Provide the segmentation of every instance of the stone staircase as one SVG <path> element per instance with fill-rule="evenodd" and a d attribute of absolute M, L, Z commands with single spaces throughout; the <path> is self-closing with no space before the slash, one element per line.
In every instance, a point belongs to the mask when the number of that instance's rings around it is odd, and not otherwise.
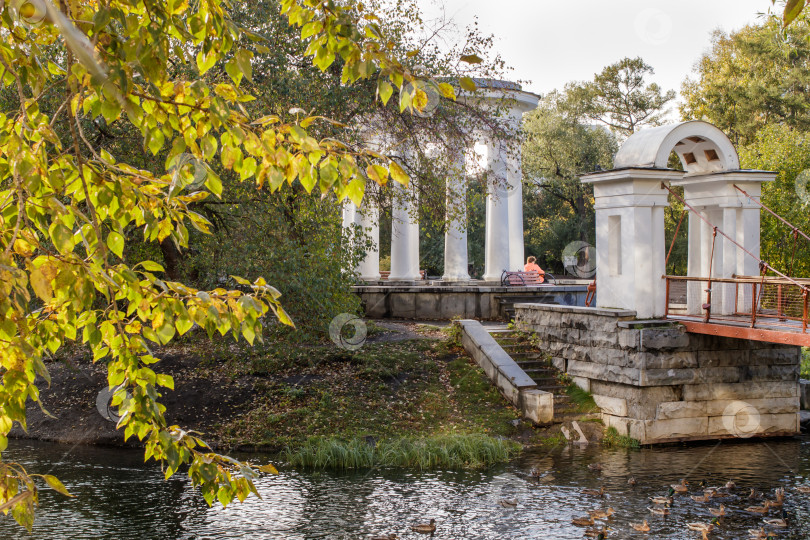
<path fill-rule="evenodd" d="M 571 397 L 566 393 L 566 386 L 559 381 L 561 372 L 552 365 L 549 357 L 538 351 L 529 343 L 517 336 L 510 330 L 490 330 L 491 334 L 495 340 L 504 350 L 537 385 L 537 390 L 553 393 L 554 397 L 554 412 L 553 423 L 559 423 L 579 419 L 585 416 L 593 416 L 598 417 L 598 415 L 585 415 L 578 411 L 578 405 L 571 401 Z"/>
<path fill-rule="evenodd" d="M 504 316 L 506 321 L 514 321 L 515 311 L 514 305 L 521 303 L 540 303 L 557 305 L 558 303 L 553 294 L 541 293 L 534 293 L 521 296 L 500 296 L 496 297 L 500 307 L 499 312 Z"/>

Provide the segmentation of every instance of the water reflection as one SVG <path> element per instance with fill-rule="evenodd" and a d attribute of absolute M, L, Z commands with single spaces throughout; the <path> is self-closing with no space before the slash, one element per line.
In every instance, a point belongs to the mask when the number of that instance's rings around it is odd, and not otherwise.
<path fill-rule="evenodd" d="M 584 531 L 570 524 L 572 518 L 586 515 L 589 509 L 611 506 L 617 510 L 610 538 L 700 538 L 700 534 L 686 530 L 685 523 L 712 519 L 707 508 L 726 504 L 728 515 L 711 538 L 747 538 L 746 529 L 761 527 L 761 517 L 742 511 L 752 503 L 745 498 L 751 487 L 767 492 L 781 486 L 788 490 L 785 506 L 792 526 L 777 536 L 781 539 L 810 538 L 810 496 L 798 494 L 792 486 L 810 483 L 810 438 L 763 443 L 753 442 L 650 449 L 637 451 L 570 448 L 529 452 L 517 462 L 485 472 L 437 472 L 367 471 L 356 473 L 304 473 L 291 470 L 260 480 L 258 487 L 263 498 L 221 509 L 208 507 L 180 475 L 166 482 L 155 464 L 143 464 L 141 452 L 116 449 L 65 446 L 47 443 L 13 442 L 4 458 L 19 461 L 39 473 L 52 469 L 78 497 L 69 500 L 45 490 L 32 535 L 25 534 L 8 518 L 0 517 L 0 538 L 185 538 L 192 539 L 361 538 L 394 532 L 401 538 L 420 537 L 408 531 L 410 524 L 435 518 L 439 525 L 435 538 L 526 539 L 530 538 L 581 539 Z M 665 494 L 666 487 L 686 476 L 695 494 L 701 481 L 714 487 L 732 479 L 739 485 L 734 496 L 702 504 L 683 496 L 677 497 L 670 517 L 653 517 L 647 510 L 649 496 Z M 582 495 L 583 488 L 598 488 L 604 484 L 609 494 L 605 500 Z M 635 532 L 629 525 L 647 519 L 653 530 L 647 535 Z M 518 508 L 502 508 L 499 500 L 517 498 Z M 602 471 L 589 470 L 588 463 L 602 463 Z M 636 488 L 626 484 L 629 475 L 638 479 Z M 542 473 L 538 480 L 528 473 L 533 467 Z"/>

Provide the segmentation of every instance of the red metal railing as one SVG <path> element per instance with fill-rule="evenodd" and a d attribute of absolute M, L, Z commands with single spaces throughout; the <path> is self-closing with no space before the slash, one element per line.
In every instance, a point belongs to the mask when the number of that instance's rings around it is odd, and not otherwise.
<path fill-rule="evenodd" d="M 671 276 L 663 276 L 666 280 L 666 291 L 667 299 L 665 313 L 666 317 L 702 319 L 703 323 L 747 323 L 752 328 L 764 328 L 780 331 L 807 333 L 809 320 L 810 279 L 788 278 L 777 276 L 735 276 L 731 278 L 718 278 Z"/>

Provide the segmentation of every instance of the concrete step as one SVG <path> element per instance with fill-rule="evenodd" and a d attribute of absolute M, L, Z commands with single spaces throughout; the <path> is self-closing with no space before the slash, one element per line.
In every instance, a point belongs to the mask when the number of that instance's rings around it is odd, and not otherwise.
<path fill-rule="evenodd" d="M 549 369 L 549 364 L 545 362 L 537 360 L 515 360 L 515 362 L 525 370 L 528 369 Z"/>

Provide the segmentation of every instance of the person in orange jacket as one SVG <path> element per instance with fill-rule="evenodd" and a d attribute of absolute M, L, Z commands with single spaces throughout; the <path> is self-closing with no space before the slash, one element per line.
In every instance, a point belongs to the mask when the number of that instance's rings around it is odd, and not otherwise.
<path fill-rule="evenodd" d="M 542 283 L 544 282 L 544 278 L 545 272 L 536 263 L 536 257 L 532 256 L 529 256 L 526 263 L 524 267 L 524 272 L 535 272 L 539 274 L 539 282 Z"/>

